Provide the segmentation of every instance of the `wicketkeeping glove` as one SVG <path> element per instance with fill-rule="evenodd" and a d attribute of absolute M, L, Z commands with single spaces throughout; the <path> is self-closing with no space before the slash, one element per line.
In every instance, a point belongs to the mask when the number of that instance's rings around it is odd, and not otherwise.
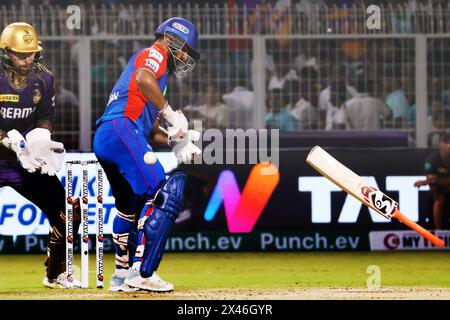
<path fill-rule="evenodd" d="M 26 135 L 26 139 L 28 144 L 31 149 L 34 156 L 41 164 L 40 169 L 42 174 L 54 175 L 62 168 L 65 156 L 65 151 L 63 143 L 54 141 L 51 140 L 51 134 L 49 130 L 42 128 L 35 128 Z"/>
<path fill-rule="evenodd" d="M 23 137 L 21 133 L 14 129 L 7 132 L 7 136 L 1 141 L 3 145 L 12 150 L 16 153 L 19 162 L 24 169 L 31 173 L 35 172 L 37 170 L 41 167 L 41 162 L 37 159 L 35 157 L 33 153 L 31 148 L 24 137 Z"/>

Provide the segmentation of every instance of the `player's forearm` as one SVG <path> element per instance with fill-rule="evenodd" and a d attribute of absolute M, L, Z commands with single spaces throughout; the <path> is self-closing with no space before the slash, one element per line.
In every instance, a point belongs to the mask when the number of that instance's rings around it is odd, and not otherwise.
<path fill-rule="evenodd" d="M 168 145 L 169 143 L 169 141 L 167 135 L 163 133 L 158 132 L 153 136 L 153 140 L 160 144 L 164 145 Z"/>
<path fill-rule="evenodd" d="M 436 186 L 448 188 L 450 187 L 450 177 L 438 177 L 436 176 L 431 179 L 429 179 L 430 183 Z"/>
<path fill-rule="evenodd" d="M 161 91 L 158 83 L 153 75 L 148 71 L 142 70 L 137 73 L 136 79 L 140 90 L 144 97 L 154 105 L 158 111 L 161 111 L 165 106 L 167 102 Z"/>

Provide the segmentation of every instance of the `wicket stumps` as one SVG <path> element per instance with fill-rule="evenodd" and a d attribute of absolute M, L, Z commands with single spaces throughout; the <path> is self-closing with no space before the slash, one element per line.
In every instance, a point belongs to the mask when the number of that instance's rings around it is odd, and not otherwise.
<path fill-rule="evenodd" d="M 85 161 L 66 161 L 66 249 L 66 269 L 68 280 L 72 282 L 74 273 L 73 264 L 74 249 L 73 246 L 74 241 L 73 218 L 73 165 L 81 165 L 82 178 L 81 197 L 81 225 L 81 288 L 89 288 L 89 233 L 88 228 L 89 182 L 89 165 L 95 165 L 97 198 L 96 199 L 95 221 L 96 233 L 96 271 L 97 275 L 96 284 L 97 288 L 103 288 L 104 275 L 103 272 L 103 241 L 104 237 L 103 232 L 103 170 L 97 160 L 89 160 Z"/>

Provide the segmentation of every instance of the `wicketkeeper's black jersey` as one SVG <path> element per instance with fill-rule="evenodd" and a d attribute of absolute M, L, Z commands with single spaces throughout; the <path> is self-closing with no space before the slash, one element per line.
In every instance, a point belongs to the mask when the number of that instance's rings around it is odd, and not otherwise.
<path fill-rule="evenodd" d="M 54 99 L 55 91 L 53 74 L 39 64 L 31 73 L 26 80 L 26 85 L 20 88 L 16 87 L 12 82 L 8 74 L 6 74 L 4 66 L 0 63 L 0 129 L 6 132 L 13 129 L 17 130 L 24 136 L 30 131 L 35 128 L 37 124 L 43 121 L 47 121 L 53 124 L 54 108 Z M 15 158 L 15 154 L 1 145 L 0 147 L 0 159 L 8 159 Z"/>

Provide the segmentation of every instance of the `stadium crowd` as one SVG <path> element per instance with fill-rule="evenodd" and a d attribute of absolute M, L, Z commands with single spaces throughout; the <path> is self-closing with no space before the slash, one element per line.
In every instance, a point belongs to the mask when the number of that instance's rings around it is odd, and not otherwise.
<path fill-rule="evenodd" d="M 302 39 L 282 38 L 286 34 L 291 34 L 294 26 L 288 12 L 291 7 L 304 8 L 306 13 L 315 6 L 324 6 L 336 9 L 370 5 L 375 1 L 350 0 L 333 1 L 323 0 L 232 0 L 222 1 L 212 0 L 208 5 L 246 6 L 251 9 L 260 4 L 261 10 L 248 15 L 245 27 L 254 34 L 267 34 L 275 36 L 267 39 L 265 46 L 265 89 L 266 127 L 287 131 L 310 130 L 370 130 L 389 129 L 414 130 L 416 120 L 415 59 L 415 39 L 397 37 L 379 38 L 336 39 L 332 37 L 332 33 L 344 33 L 349 27 L 358 25 L 349 10 L 335 11 L 329 17 L 331 34 L 315 39 Z M 171 80 L 170 102 L 190 114 L 189 118 L 203 120 L 203 128 L 246 128 L 254 126 L 255 96 L 255 76 L 252 41 L 248 39 L 205 39 L 200 41 L 202 53 L 202 62 L 192 76 L 185 81 Z M 76 147 L 78 124 L 78 83 L 68 75 L 78 73 L 78 45 L 77 41 L 46 42 L 48 63 L 57 78 L 56 99 L 60 106 L 56 114 L 56 129 L 63 129 L 68 135 L 63 139 L 71 141 Z M 142 40 L 92 40 L 92 119 L 97 118 L 103 111 L 115 79 L 129 57 L 137 50 L 149 44 Z M 445 38 L 428 39 L 427 50 L 428 76 L 428 132 L 437 131 L 449 126 L 450 112 L 450 42 Z M 88 6 L 124 5 L 117 21 L 123 30 L 133 30 L 134 17 L 127 13 L 127 5 L 161 3 L 156 1 L 108 0 L 89 1 L 79 0 L 77 4 Z M 406 13 L 411 13 L 420 5 L 428 5 L 449 10 L 450 1 L 401 0 L 395 2 L 395 6 L 401 6 Z M 393 33 L 411 32 L 413 21 L 408 14 L 395 16 Z M 40 5 L 70 5 L 71 1 L 43 0 Z M 186 6 L 186 1 L 167 0 L 163 6 Z M 90 29 L 91 34 L 106 34 L 94 25 Z M 191 6 L 204 5 L 204 1 L 189 0 Z M 392 1 L 376 1 L 379 5 L 392 6 Z M 276 14 L 264 15 L 265 8 L 272 8 Z M 21 0 L 14 4 L 31 4 L 29 0 Z"/>
<path fill-rule="evenodd" d="M 255 6 L 259 4 L 272 3 L 283 5 L 285 4 L 294 5 L 298 4 L 309 5 L 318 4 L 330 6 L 333 5 L 340 6 L 347 5 L 345 6 L 360 5 L 382 4 L 387 5 L 393 2 L 392 1 L 386 0 L 379 0 L 375 1 L 371 0 L 208 0 L 209 3 L 214 4 L 235 3 L 239 5 Z M 153 0 L 79 0 L 75 1 L 67 0 L 42 0 L 41 3 L 45 5 L 51 5 L 55 4 L 66 5 L 78 4 L 87 5 L 104 5 L 120 4 L 129 5 L 151 3 L 157 4 L 161 1 Z M 402 5 L 409 5 L 413 6 L 419 4 L 428 4 L 432 3 L 434 5 L 440 4 L 444 6 L 448 5 L 449 1 L 447 0 L 399 0 L 395 3 Z M 205 0 L 191 0 L 187 1 L 179 0 L 166 0 L 165 3 L 175 5 L 188 3 L 195 4 L 204 4 Z M 34 1 L 31 0 L 14 0 L 15 3 L 28 5 Z M 11 1 L 1 0 L 0 4 L 6 4 L 11 3 Z"/>

